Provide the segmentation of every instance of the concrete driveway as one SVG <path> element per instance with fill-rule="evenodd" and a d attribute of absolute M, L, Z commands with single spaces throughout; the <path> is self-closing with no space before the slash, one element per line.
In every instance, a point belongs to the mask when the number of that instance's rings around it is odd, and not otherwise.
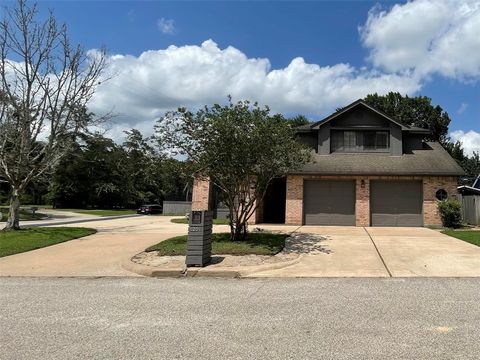
<path fill-rule="evenodd" d="M 258 227 L 290 233 L 295 232 L 301 234 L 318 234 L 318 244 L 298 249 L 302 253 L 299 263 L 283 268 L 252 274 L 256 277 L 397 277 L 423 276 L 466 277 L 480 276 L 480 248 L 426 228 L 365 228 L 357 227 L 289 226 L 255 225 Z M 139 276 L 124 269 L 122 265 L 132 257 L 149 246 L 173 236 L 181 235 L 187 233 L 187 224 L 171 224 L 172 217 L 162 216 L 141 216 L 130 218 L 121 218 L 82 223 L 68 224 L 61 226 L 95 227 L 99 232 L 87 237 L 24 253 L 0 258 L 0 276 Z M 228 226 L 215 226 L 214 232 L 228 232 Z"/>
<path fill-rule="evenodd" d="M 73 240 L 37 250 L 0 258 L 0 276 L 139 276 L 123 269 L 122 265 L 133 256 L 142 251 L 147 247 L 173 236 L 185 234 L 187 230 L 187 225 L 170 223 L 172 217 L 162 216 L 142 216 L 129 218 L 120 218 L 101 221 L 67 224 L 60 226 L 81 227 L 89 227 L 97 229 L 98 233 L 82 238 Z"/>
<path fill-rule="evenodd" d="M 282 269 L 274 270 L 253 274 L 253 277 L 427 277 L 480 277 L 480 247 L 465 242 L 426 228 L 354 227 L 302 226 L 296 232 L 321 235 L 321 239 L 318 244 L 324 251 L 304 254 L 299 263 Z M 277 227 L 269 227 L 273 229 L 280 229 Z"/>

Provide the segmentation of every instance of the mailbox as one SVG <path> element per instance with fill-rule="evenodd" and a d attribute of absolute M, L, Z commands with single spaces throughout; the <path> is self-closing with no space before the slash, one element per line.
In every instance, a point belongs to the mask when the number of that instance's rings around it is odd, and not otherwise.
<path fill-rule="evenodd" d="M 189 227 L 187 245 L 186 262 L 186 266 L 204 266 L 211 262 L 211 249 L 213 213 L 212 211 L 192 211 L 189 218 Z"/>

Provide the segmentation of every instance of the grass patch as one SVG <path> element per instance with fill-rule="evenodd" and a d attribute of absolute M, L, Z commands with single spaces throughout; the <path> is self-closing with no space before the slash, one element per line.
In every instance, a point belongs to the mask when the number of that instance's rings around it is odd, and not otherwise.
<path fill-rule="evenodd" d="M 446 229 L 442 231 L 442 233 L 470 243 L 476 245 L 476 246 L 480 246 L 480 231 L 470 230 L 460 230 Z"/>
<path fill-rule="evenodd" d="M 213 219 L 213 224 L 216 225 L 227 225 L 229 224 L 229 220 L 227 219 Z M 184 224 L 188 224 L 188 219 L 184 217 L 185 218 L 177 218 L 171 219 L 171 222 L 174 223 Z"/>
<path fill-rule="evenodd" d="M 14 231 L 0 231 L 0 257 L 11 255 L 24 252 L 49 246 L 70 240 L 90 235 L 95 233 L 96 229 L 84 228 L 56 227 L 54 228 L 30 228 Z"/>
<path fill-rule="evenodd" d="M 58 209 L 58 208 L 54 210 L 63 211 L 65 211 L 83 214 L 99 216 L 103 217 L 108 216 L 116 216 L 125 215 L 136 214 L 136 210 L 126 209 L 117 210 L 115 209 L 108 210 L 100 209 Z"/>
<path fill-rule="evenodd" d="M 22 208 L 21 208 L 19 212 L 20 220 L 24 221 L 29 220 L 38 220 L 43 218 L 47 215 L 40 213 L 36 212 L 34 216 L 30 209 Z M 7 207 L 1 207 L 0 210 L 0 222 L 6 222 L 8 218 L 9 208 Z"/>
<path fill-rule="evenodd" d="M 263 255 L 275 255 L 284 248 L 287 235 L 283 234 L 261 233 L 249 233 L 246 241 L 230 241 L 230 233 L 219 233 L 217 234 L 212 234 L 212 254 L 217 255 L 221 254 L 226 255 L 246 255 L 250 254 Z M 147 252 L 154 251 L 158 251 L 160 256 L 165 256 L 186 255 L 187 235 L 167 239 L 146 249 Z"/>

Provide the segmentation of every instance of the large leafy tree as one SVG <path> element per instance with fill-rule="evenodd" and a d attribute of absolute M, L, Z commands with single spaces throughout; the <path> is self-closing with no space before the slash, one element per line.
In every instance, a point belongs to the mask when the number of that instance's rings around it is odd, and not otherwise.
<path fill-rule="evenodd" d="M 3 20 L 0 20 L 0 180 L 5 181 L 10 185 L 11 198 L 9 216 L 5 229 L 19 229 L 19 220 L 20 196 L 30 183 L 52 169 L 69 149 L 72 136 L 86 129 L 92 124 L 93 118 L 89 116 L 84 116 L 86 106 L 93 94 L 106 63 L 105 52 L 87 53 L 82 48 L 71 43 L 65 25 L 59 24 L 51 13 L 43 20 L 39 17 L 36 5 L 29 6 L 25 0 L 19 0 L 16 6 L 5 10 Z"/>
<path fill-rule="evenodd" d="M 269 109 L 260 107 L 247 101 L 235 103 L 230 102 L 224 106 L 216 104 L 210 107 L 206 107 L 194 113 L 182 108 L 165 114 L 156 124 L 156 136 L 160 145 L 187 158 L 195 165 L 196 176 L 210 180 L 221 191 L 223 200 L 230 211 L 231 240 L 245 239 L 247 231 L 247 222 L 254 213 L 265 194 L 267 187 L 272 180 L 300 167 L 309 159 L 310 153 L 306 148 L 295 140 L 293 127 L 280 115 L 271 115 Z"/>
<path fill-rule="evenodd" d="M 431 130 L 430 139 L 444 144 L 448 142 L 448 127 L 451 120 L 448 114 L 438 105 L 432 106 L 431 99 L 425 96 L 410 97 L 406 95 L 404 96 L 397 92 L 390 92 L 386 95 L 370 94 L 365 97 L 364 101 L 379 110 L 407 125 L 415 126 Z"/>

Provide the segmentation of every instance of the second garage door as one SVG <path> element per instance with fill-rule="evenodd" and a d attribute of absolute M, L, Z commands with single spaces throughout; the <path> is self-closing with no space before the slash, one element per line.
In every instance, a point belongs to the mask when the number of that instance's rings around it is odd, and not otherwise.
<path fill-rule="evenodd" d="M 372 226 L 423 226 L 423 217 L 422 208 L 423 200 L 422 181 L 371 181 L 370 188 L 371 210 L 371 220 Z"/>
<path fill-rule="evenodd" d="M 355 181 L 311 181 L 309 180 L 304 182 L 304 224 L 309 225 L 355 225 Z"/>

